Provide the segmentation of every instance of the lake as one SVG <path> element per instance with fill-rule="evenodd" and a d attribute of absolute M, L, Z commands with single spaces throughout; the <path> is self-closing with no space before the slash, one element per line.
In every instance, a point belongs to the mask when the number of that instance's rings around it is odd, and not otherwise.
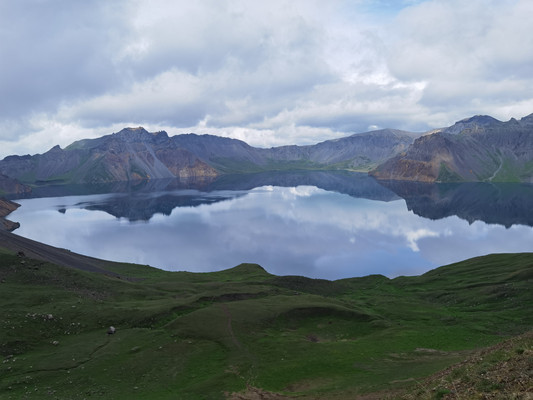
<path fill-rule="evenodd" d="M 163 180 L 112 185 L 47 187 L 35 189 L 33 198 L 15 200 L 22 206 L 8 217 L 21 224 L 16 234 L 51 245 L 98 258 L 149 265 L 172 271 L 206 272 L 230 268 L 244 262 L 257 263 L 275 275 L 301 275 L 314 278 L 337 279 L 377 274 L 393 277 L 401 275 L 417 275 L 439 266 L 490 253 L 533 251 L 533 185 L 474 183 L 452 184 L 425 184 L 390 182 L 378 182 L 364 174 L 344 172 L 281 172 L 228 176 L 208 181 L 187 182 Z"/>

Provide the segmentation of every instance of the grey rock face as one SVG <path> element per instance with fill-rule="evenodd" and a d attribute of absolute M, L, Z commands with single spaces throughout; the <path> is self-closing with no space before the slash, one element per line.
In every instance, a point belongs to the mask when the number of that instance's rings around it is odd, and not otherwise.
<path fill-rule="evenodd" d="M 181 177 L 188 179 L 196 177 L 216 176 L 220 173 L 235 172 L 254 172 L 284 169 L 318 169 L 323 168 L 367 170 L 406 149 L 413 141 L 417 134 L 395 130 L 384 130 L 353 135 L 345 138 L 327 141 L 311 146 L 285 146 L 266 149 L 253 147 L 239 140 L 208 135 L 187 134 L 170 137 L 165 131 L 151 133 L 142 128 L 125 128 L 119 132 L 94 139 L 79 140 L 62 150 L 58 145 L 43 154 L 20 156 L 10 156 L 0 161 L 0 172 L 28 183 L 46 184 L 61 183 L 95 183 Z"/>
<path fill-rule="evenodd" d="M 460 121 L 452 126 L 421 137 L 414 142 L 405 153 L 388 160 L 370 173 L 379 179 L 421 181 L 425 182 L 478 181 L 503 182 L 509 181 L 522 182 L 533 182 L 533 116 L 529 115 L 519 121 L 512 119 L 507 122 L 502 122 L 487 116 L 478 116 Z"/>

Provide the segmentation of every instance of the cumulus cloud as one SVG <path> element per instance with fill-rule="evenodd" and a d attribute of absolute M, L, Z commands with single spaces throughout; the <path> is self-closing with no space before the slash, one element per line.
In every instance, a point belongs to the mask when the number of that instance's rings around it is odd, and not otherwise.
<path fill-rule="evenodd" d="M 510 110 L 515 108 L 518 118 L 523 111 L 520 104 L 525 101 L 531 106 L 531 94 L 528 88 L 532 84 L 533 40 L 529 34 L 530 26 L 529 21 L 533 14 L 533 2 L 511 0 L 499 1 L 486 1 L 476 0 L 468 2 L 435 0 L 422 3 L 417 6 L 404 9 L 398 16 L 392 29 L 398 33 L 391 42 L 388 63 L 393 74 L 402 81 L 423 80 L 427 84 L 419 103 L 431 110 L 446 110 L 448 115 L 476 113 L 491 114 L 506 120 L 512 116 Z"/>
<path fill-rule="evenodd" d="M 490 114 L 501 119 L 525 116 L 533 111 L 532 79 L 533 45 L 529 29 L 533 6 L 528 0 L 481 1 L 435 0 L 376 1 L 364 0 L 250 2 L 243 0 L 208 0 L 197 2 L 162 0 L 68 2 L 63 0 L 25 0 L 0 4 L 0 147 L 0 154 L 42 152 L 58 143 L 64 146 L 77 139 L 109 133 L 127 125 L 142 125 L 149 129 L 165 129 L 171 134 L 190 132 L 219 134 L 243 139 L 254 145 L 307 144 L 367 130 L 375 126 L 420 131 L 448 125 L 472 114 Z"/>

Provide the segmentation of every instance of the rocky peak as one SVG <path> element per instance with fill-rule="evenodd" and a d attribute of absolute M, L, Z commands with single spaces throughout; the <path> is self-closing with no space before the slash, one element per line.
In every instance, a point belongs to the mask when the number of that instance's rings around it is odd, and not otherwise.
<path fill-rule="evenodd" d="M 406 153 L 380 165 L 372 174 L 379 179 L 426 181 L 504 181 L 511 178 L 525 182 L 533 182 L 529 166 L 533 147 L 532 129 L 533 125 L 533 114 L 518 121 L 514 119 L 503 122 L 489 116 L 476 116 L 459 121 L 452 126 L 422 137 L 414 142 Z"/>
<path fill-rule="evenodd" d="M 522 126 L 531 127 L 533 126 L 533 113 L 524 117 L 519 121 Z"/>
<path fill-rule="evenodd" d="M 460 122 L 473 124 L 480 125 L 487 125 L 495 123 L 499 123 L 500 121 L 490 116 L 486 115 L 475 115 L 475 116 L 463 119 L 464 120 L 458 121 Z"/>
<path fill-rule="evenodd" d="M 112 137 L 119 140 L 129 142 L 143 141 L 142 139 L 150 138 L 152 135 L 147 131 L 141 127 L 134 128 L 128 127 L 123 129 L 116 133 L 112 134 Z"/>
<path fill-rule="evenodd" d="M 168 134 L 164 131 L 152 132 L 154 133 L 149 132 L 142 127 L 138 127 L 134 128 L 129 127 L 125 128 L 118 132 L 113 134 L 112 137 L 122 141 L 130 143 L 137 142 L 147 142 L 154 143 L 163 141 L 168 139 Z"/>
<path fill-rule="evenodd" d="M 502 123 L 498 120 L 490 116 L 484 115 L 477 115 L 472 117 L 461 120 L 457 122 L 452 126 L 442 130 L 444 132 L 450 134 L 459 134 L 465 131 L 468 131 L 472 133 L 483 131 L 488 126 Z"/>

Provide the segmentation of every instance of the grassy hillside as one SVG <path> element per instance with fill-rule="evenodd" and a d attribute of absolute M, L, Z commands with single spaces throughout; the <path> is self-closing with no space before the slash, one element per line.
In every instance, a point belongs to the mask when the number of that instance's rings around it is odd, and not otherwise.
<path fill-rule="evenodd" d="M 531 330 L 533 324 L 531 283 L 533 278 L 533 254 L 514 254 L 486 256 L 439 268 L 418 277 L 402 277 L 391 280 L 379 275 L 330 282 L 299 277 L 275 277 L 256 265 L 244 264 L 229 270 L 204 274 L 163 271 L 139 265 L 108 264 L 107 268 L 114 276 L 63 267 L 0 250 L 0 305 L 3 313 L 0 322 L 0 399 L 81 399 L 94 398 L 117 399 L 145 398 L 156 399 L 241 399 L 252 398 L 345 399 L 372 392 L 396 393 L 400 390 L 418 391 L 423 378 L 464 359 L 477 349 Z M 532 349 L 530 335 L 521 349 Z M 498 390 L 496 386 L 486 385 L 484 391 Z M 116 328 L 116 334 L 107 334 L 110 325 Z"/>

